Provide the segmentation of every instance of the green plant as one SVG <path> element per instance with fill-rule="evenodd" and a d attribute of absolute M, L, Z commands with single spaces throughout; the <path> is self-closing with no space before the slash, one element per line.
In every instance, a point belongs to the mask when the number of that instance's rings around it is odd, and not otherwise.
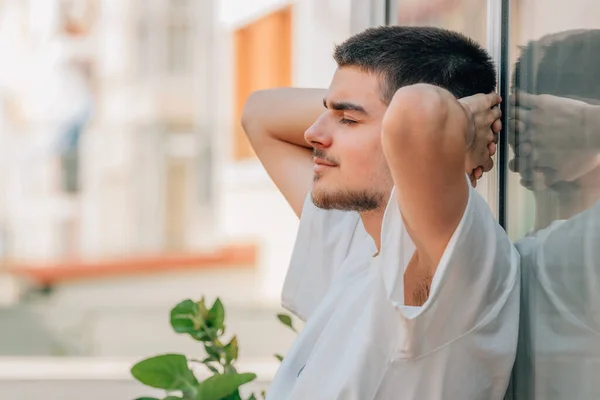
<path fill-rule="evenodd" d="M 281 323 L 289 328 L 296 333 L 299 333 L 293 325 L 293 321 L 290 315 L 281 313 L 277 314 L 277 318 Z M 281 362 L 283 361 L 283 356 L 279 354 L 278 354 L 273 355 Z"/>
<path fill-rule="evenodd" d="M 186 300 L 178 304 L 172 309 L 170 317 L 171 325 L 175 332 L 188 335 L 195 340 L 203 344 L 206 356 L 203 360 L 192 359 L 180 354 L 166 354 L 153 357 L 140 361 L 131 368 L 131 372 L 135 379 L 148 386 L 165 390 L 168 394 L 161 400 L 243 400 L 239 392 L 239 387 L 256 379 L 256 375 L 252 373 L 238 373 L 234 365 L 238 357 L 238 343 L 235 335 L 225 345 L 223 338 L 225 331 L 225 308 L 218 297 L 210 309 L 206 307 L 204 298 L 197 302 Z M 194 363 L 201 364 L 209 370 L 213 375 L 203 381 L 199 381 L 189 365 Z M 143 397 L 136 400 L 160 400 L 152 397 Z M 258 400 L 253 393 L 247 400 Z"/>

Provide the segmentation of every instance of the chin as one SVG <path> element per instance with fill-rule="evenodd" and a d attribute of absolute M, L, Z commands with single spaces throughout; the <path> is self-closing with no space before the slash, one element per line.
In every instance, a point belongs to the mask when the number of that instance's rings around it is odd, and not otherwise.
<path fill-rule="evenodd" d="M 575 191 L 580 189 L 580 185 L 575 181 L 558 181 L 550 184 L 547 186 L 552 190 L 561 193 L 566 193 Z"/>

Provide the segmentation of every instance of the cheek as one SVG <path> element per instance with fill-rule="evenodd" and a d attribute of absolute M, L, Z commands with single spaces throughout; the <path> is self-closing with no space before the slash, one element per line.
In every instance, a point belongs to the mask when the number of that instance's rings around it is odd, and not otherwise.
<path fill-rule="evenodd" d="M 371 140 L 357 141 L 348 146 L 345 150 L 345 162 L 343 165 L 349 179 L 360 179 L 365 180 L 380 179 L 383 175 L 387 175 L 389 171 L 382 149 L 381 143 L 378 136 L 375 140 Z"/>

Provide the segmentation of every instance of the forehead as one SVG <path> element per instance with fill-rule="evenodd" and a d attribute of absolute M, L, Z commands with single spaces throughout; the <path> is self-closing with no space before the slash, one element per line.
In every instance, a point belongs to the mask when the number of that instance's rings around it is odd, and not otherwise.
<path fill-rule="evenodd" d="M 379 81 L 375 74 L 365 72 L 355 67 L 341 67 L 336 70 L 326 96 L 327 101 L 340 102 L 340 101 L 349 102 L 363 105 L 365 107 L 372 107 L 384 105 L 381 99 L 381 93 Z"/>

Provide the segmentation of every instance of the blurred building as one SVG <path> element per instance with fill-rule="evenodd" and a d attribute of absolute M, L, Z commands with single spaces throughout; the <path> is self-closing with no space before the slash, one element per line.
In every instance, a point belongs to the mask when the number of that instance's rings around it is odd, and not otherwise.
<path fill-rule="evenodd" d="M 7 167 L 1 183 L 5 196 L 2 206 L 3 253 L 7 261 L 27 262 L 34 266 L 68 259 L 99 260 L 142 255 L 204 251 L 239 240 L 265 244 L 263 256 L 285 264 L 296 222 L 260 167 L 238 124 L 246 95 L 257 89 L 286 85 L 325 86 L 335 68 L 330 57 L 333 43 L 343 40 L 350 32 L 348 1 L 315 2 L 306 0 L 291 6 L 282 1 L 98 0 L 2 1 L 3 34 L 2 115 Z M 269 271 L 282 278 L 285 268 L 267 261 Z M 278 292 L 277 286 L 266 290 L 272 295 Z"/>
<path fill-rule="evenodd" d="M 169 331 L 168 309 L 184 298 L 221 297 L 227 307 L 229 331 L 239 335 L 243 361 L 266 360 L 265 379 L 278 367 L 273 353 L 284 353 L 295 336 L 276 321 L 280 291 L 299 222 L 264 171 L 245 138 L 239 122 L 245 99 L 254 90 L 283 86 L 326 87 L 334 71 L 333 46 L 351 35 L 350 0 L 305 0 L 293 2 L 276 0 L 0 0 L 0 194 L 0 386 L 0 397 L 12 396 L 43 371 L 54 370 L 58 380 L 45 389 L 32 388 L 25 398 L 60 387 L 75 373 L 105 361 L 118 382 L 128 378 L 126 367 L 140 357 L 167 351 L 196 352 L 197 345 Z M 101 384 L 114 394 L 120 384 Z M 79 365 L 68 362 L 73 356 L 84 357 Z M 19 375 L 19 365 L 29 372 Z"/>

